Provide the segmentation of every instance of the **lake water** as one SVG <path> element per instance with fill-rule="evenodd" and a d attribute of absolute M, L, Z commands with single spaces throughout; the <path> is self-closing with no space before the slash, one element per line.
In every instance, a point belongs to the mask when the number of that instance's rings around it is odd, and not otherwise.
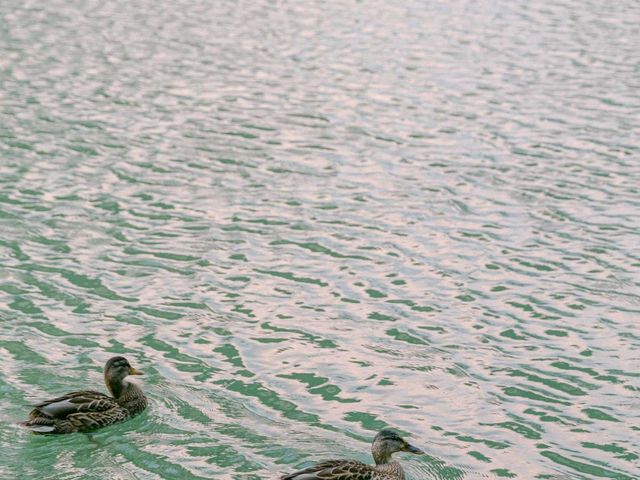
<path fill-rule="evenodd" d="M 2 0 L 0 16 L 0 477 L 10 479 L 269 479 L 328 457 L 350 457 L 370 462 L 370 440 L 382 426 L 393 426 L 428 453 L 422 456 L 399 455 L 410 479 L 640 479 L 640 12 L 636 1 L 408 1 Z M 103 389 L 102 366 L 117 353 L 148 373 L 142 382 L 152 405 L 142 416 L 92 435 L 35 436 L 16 426 L 35 401 L 81 388 Z"/>

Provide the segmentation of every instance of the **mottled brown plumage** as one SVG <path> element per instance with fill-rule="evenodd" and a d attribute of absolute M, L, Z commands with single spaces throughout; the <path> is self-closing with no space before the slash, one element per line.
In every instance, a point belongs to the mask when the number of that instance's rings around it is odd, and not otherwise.
<path fill-rule="evenodd" d="M 57 434 L 77 432 L 87 432 L 125 420 L 143 411 L 146 407 L 147 401 L 141 389 L 133 383 L 125 380 L 128 375 L 139 375 L 143 373 L 133 368 L 124 357 L 113 357 L 106 363 L 104 371 L 105 383 L 112 396 L 90 390 L 74 392 L 36 404 L 29 415 L 29 420 L 21 424 L 37 433 L 53 433 Z"/>
<path fill-rule="evenodd" d="M 404 451 L 419 454 L 423 453 L 421 450 L 409 444 L 396 433 L 391 430 L 385 429 L 376 434 L 372 446 L 372 454 L 376 465 L 368 465 L 355 460 L 332 460 L 324 461 L 307 468 L 282 477 L 281 480 L 405 480 L 404 472 L 400 464 L 391 458 L 392 454 L 399 451 Z"/>

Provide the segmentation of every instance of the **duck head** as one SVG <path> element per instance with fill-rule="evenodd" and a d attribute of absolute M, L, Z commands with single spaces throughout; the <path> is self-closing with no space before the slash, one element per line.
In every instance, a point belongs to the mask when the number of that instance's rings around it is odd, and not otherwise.
<path fill-rule="evenodd" d="M 107 362 L 104 369 L 104 375 L 105 383 L 115 399 L 119 397 L 125 387 L 124 382 L 125 377 L 132 375 L 142 375 L 144 373 L 132 367 L 127 359 L 120 356 L 110 358 Z"/>
<path fill-rule="evenodd" d="M 409 452 L 415 454 L 423 454 L 424 452 L 420 449 L 410 444 L 398 435 L 395 431 L 388 429 L 382 429 L 376 436 L 373 441 L 372 448 L 372 454 L 376 464 L 388 463 L 391 459 L 392 454 L 398 452 Z"/>

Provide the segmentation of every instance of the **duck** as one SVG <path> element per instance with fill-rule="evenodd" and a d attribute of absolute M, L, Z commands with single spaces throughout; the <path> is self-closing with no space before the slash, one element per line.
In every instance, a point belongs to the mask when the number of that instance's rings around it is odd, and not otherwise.
<path fill-rule="evenodd" d="M 404 480 L 405 476 L 403 468 L 398 461 L 392 459 L 392 455 L 397 452 L 409 452 L 415 454 L 424 454 L 422 450 L 410 444 L 392 429 L 382 429 L 375 437 L 372 443 L 372 455 L 376 465 L 370 465 L 354 460 L 326 460 L 307 468 L 281 477 L 281 480 Z"/>
<path fill-rule="evenodd" d="M 78 391 L 40 402 L 34 405 L 28 419 L 22 425 L 37 434 L 63 434 L 77 432 L 88 432 L 126 420 L 142 412 L 147 407 L 147 399 L 139 386 L 126 379 L 129 375 L 142 375 L 144 373 L 132 367 L 127 359 L 121 356 L 116 356 L 107 361 L 104 368 L 104 381 L 111 396 L 95 391 L 90 390 Z"/>

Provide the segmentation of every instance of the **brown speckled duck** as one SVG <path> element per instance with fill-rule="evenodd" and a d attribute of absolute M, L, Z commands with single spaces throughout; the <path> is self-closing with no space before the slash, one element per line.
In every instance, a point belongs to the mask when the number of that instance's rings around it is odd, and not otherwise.
<path fill-rule="evenodd" d="M 370 465 L 354 460 L 332 460 L 324 461 L 303 470 L 281 477 L 281 480 L 405 480 L 405 475 L 400 463 L 392 459 L 392 454 L 401 451 L 422 455 L 423 451 L 411 445 L 403 439 L 394 431 L 387 429 L 382 429 L 373 440 L 372 451 L 375 465 Z"/>
<path fill-rule="evenodd" d="M 29 415 L 29 420 L 21 424 L 36 433 L 46 433 L 57 434 L 77 432 L 88 432 L 106 426 L 123 421 L 143 411 L 147 405 L 147 400 L 141 389 L 135 384 L 126 380 L 128 375 L 142 375 L 143 373 L 133 368 L 125 357 L 118 356 L 110 359 L 106 364 L 104 370 L 105 383 L 112 397 L 96 391 L 82 391 L 74 392 L 36 404 Z"/>

